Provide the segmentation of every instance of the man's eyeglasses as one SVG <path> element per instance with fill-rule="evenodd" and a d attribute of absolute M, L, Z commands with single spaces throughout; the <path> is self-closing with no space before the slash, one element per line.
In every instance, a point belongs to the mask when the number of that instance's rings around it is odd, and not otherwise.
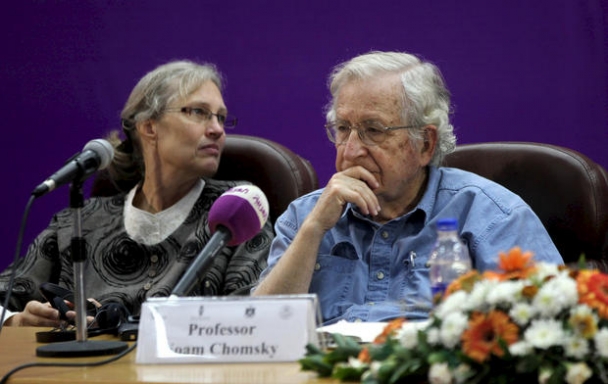
<path fill-rule="evenodd" d="M 165 109 L 165 112 L 180 112 L 185 114 L 191 118 L 194 121 L 198 123 L 206 123 L 210 121 L 214 116 L 217 118 L 219 125 L 225 128 L 234 128 L 237 124 L 238 119 L 236 117 L 219 113 L 212 113 L 209 109 L 202 107 L 190 107 L 186 107 Z"/>
<path fill-rule="evenodd" d="M 347 142 L 350 136 L 352 129 L 356 131 L 359 138 L 365 145 L 372 146 L 380 144 L 386 140 L 386 138 L 390 136 L 388 132 L 395 130 L 403 129 L 420 128 L 414 125 L 386 127 L 376 122 L 370 122 L 361 124 L 357 129 L 347 123 L 343 122 L 332 122 L 325 125 L 326 130 L 329 140 L 337 145 L 341 145 Z"/>

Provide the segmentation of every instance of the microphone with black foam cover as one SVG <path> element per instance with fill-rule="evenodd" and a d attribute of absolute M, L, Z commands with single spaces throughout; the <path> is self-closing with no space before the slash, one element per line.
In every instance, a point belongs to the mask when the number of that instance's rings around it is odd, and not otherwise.
<path fill-rule="evenodd" d="M 212 235 L 209 241 L 197 256 L 173 290 L 170 296 L 186 296 L 192 292 L 197 285 L 201 284 L 211 265 L 214 257 L 218 255 L 225 246 L 234 246 L 249 240 L 259 233 L 268 219 L 269 207 L 267 198 L 259 187 L 252 185 L 241 185 L 232 188 L 225 192 L 215 201 L 210 210 L 208 217 L 209 227 Z"/>
<path fill-rule="evenodd" d="M 57 187 L 76 180 L 82 181 L 99 169 L 103 169 L 109 165 L 114 156 L 114 148 L 108 141 L 101 139 L 96 139 L 88 142 L 80 153 L 72 157 L 64 166 L 35 188 L 32 194 L 35 197 L 39 197 L 53 190 Z"/>

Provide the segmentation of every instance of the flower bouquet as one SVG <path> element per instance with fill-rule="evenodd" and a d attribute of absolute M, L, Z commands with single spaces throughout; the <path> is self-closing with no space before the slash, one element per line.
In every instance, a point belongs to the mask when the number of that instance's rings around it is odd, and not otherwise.
<path fill-rule="evenodd" d="M 566 383 L 608 383 L 608 275 L 596 270 L 575 269 L 546 263 L 533 263 L 531 252 L 523 252 L 517 247 L 506 253 L 500 253 L 499 272 L 470 272 L 452 283 L 441 297 L 436 298 L 436 306 L 425 326 L 400 319 L 390 322 L 372 344 L 361 346 L 347 336 L 333 335 L 338 347 L 331 350 L 321 350 L 311 345 L 307 347 L 307 354 L 300 362 L 302 369 L 316 371 L 321 376 L 366 383 L 509 383 L 513 382 Z"/>

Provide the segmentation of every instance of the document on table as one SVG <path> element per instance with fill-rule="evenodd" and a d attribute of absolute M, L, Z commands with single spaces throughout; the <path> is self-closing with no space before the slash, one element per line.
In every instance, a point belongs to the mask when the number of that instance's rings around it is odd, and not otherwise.
<path fill-rule="evenodd" d="M 331 334 L 336 333 L 346 336 L 352 336 L 360 339 L 362 343 L 372 343 L 376 337 L 382 333 L 388 322 L 348 322 L 344 320 L 341 320 L 333 324 L 317 328 L 317 332 L 326 332 Z M 428 324 L 428 321 L 420 321 L 415 323 L 420 326 L 421 329 Z"/>
<path fill-rule="evenodd" d="M 321 327 L 316 330 L 319 332 L 326 332 L 332 334 L 336 333 L 347 336 L 352 336 L 360 339 L 364 343 L 372 343 L 376 337 L 381 334 L 384 328 L 389 323 L 385 322 L 348 322 L 344 320 L 341 320 L 333 324 Z"/>

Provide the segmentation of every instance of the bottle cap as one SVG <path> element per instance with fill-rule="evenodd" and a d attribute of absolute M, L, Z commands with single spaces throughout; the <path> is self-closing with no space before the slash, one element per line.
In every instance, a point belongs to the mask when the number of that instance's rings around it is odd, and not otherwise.
<path fill-rule="evenodd" d="M 455 218 L 442 218 L 444 219 L 439 219 L 437 222 L 437 229 L 440 231 L 450 231 L 457 230 L 458 228 L 458 220 Z"/>

